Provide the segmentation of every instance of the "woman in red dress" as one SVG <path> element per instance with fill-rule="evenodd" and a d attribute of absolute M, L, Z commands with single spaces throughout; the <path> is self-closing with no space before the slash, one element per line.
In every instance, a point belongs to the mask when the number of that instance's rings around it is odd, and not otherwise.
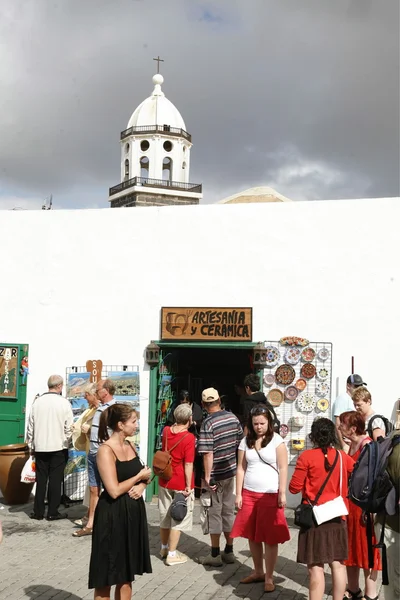
<path fill-rule="evenodd" d="M 278 544 L 289 540 L 290 536 L 285 516 L 287 472 L 288 468 L 287 449 L 281 436 L 273 431 L 273 417 L 266 405 L 258 405 L 251 409 L 247 425 L 247 435 L 239 445 L 236 481 L 236 505 L 238 512 L 231 533 L 232 538 L 243 537 L 248 539 L 254 565 L 254 572 L 239 582 L 247 584 L 264 581 L 264 592 L 271 592 L 275 590 L 273 574 L 278 554 Z M 265 556 L 265 575 L 263 568 L 263 544 Z"/>
<path fill-rule="evenodd" d="M 374 568 L 370 569 L 368 565 L 368 550 L 366 528 L 362 509 L 350 501 L 348 520 L 348 539 L 349 555 L 345 563 L 347 570 L 348 585 L 346 597 L 355 600 L 363 597 L 367 600 L 377 600 L 378 596 L 376 586 L 377 575 L 381 567 L 380 553 L 378 549 L 374 549 Z M 364 415 L 356 411 L 348 411 L 340 415 L 340 430 L 342 434 L 350 443 L 349 456 L 356 462 L 360 455 L 363 447 L 372 441 L 365 433 L 365 420 Z M 359 579 L 360 569 L 364 570 L 365 586 L 364 597 L 359 586 Z M 373 536 L 373 545 L 377 542 Z"/>

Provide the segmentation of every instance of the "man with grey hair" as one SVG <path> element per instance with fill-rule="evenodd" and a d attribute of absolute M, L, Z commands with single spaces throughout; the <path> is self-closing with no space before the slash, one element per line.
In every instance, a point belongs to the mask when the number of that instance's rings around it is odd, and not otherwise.
<path fill-rule="evenodd" d="M 73 415 L 71 406 L 67 399 L 62 397 L 63 379 L 60 375 L 51 375 L 48 380 L 48 392 L 36 398 L 32 406 L 28 422 L 26 441 L 31 451 L 35 455 L 36 467 L 36 489 L 34 505 L 34 512 L 29 516 L 33 519 L 40 520 L 44 519 L 46 488 L 48 484 L 48 505 L 47 520 L 51 521 L 66 518 L 68 515 L 57 512 L 61 501 L 61 490 L 64 471 L 68 456 L 68 447 L 72 434 Z"/>

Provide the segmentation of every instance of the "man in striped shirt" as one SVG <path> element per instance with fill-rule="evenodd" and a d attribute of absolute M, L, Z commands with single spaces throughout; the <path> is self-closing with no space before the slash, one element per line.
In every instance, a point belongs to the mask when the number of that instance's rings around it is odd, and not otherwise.
<path fill-rule="evenodd" d="M 235 500 L 235 479 L 237 464 L 237 449 L 243 436 L 243 431 L 239 421 L 233 413 L 222 410 L 218 391 L 213 388 L 208 388 L 202 392 L 202 404 L 208 415 L 201 426 L 198 444 L 198 453 L 203 455 L 204 465 L 204 488 L 200 497 L 201 507 L 201 521 L 204 533 L 209 533 L 211 540 L 211 553 L 200 559 L 201 564 L 213 566 L 222 566 L 223 561 L 227 563 L 233 563 L 235 559 L 233 552 L 233 541 L 230 535 L 234 520 Z M 222 532 L 225 536 L 226 542 L 225 550 L 220 554 L 220 537 Z"/>
<path fill-rule="evenodd" d="M 88 520 L 85 526 L 74 533 L 74 537 L 82 537 L 92 534 L 94 515 L 97 504 L 101 491 L 101 481 L 99 472 L 97 466 L 97 453 L 101 443 L 98 437 L 98 431 L 102 412 L 115 403 L 114 395 L 115 391 L 115 384 L 109 379 L 98 381 L 96 388 L 96 394 L 100 401 L 100 404 L 93 417 L 90 432 L 90 449 L 87 457 L 88 469 L 88 479 L 90 494 Z"/>

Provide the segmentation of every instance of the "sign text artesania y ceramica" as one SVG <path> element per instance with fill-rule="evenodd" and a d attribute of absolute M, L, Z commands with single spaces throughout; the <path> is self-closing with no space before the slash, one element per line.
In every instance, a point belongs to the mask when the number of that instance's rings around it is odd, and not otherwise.
<path fill-rule="evenodd" d="M 251 341 L 252 337 L 252 308 L 209 308 L 195 307 L 191 308 L 173 307 L 164 307 L 162 310 L 162 317 L 161 338 L 164 340 L 170 339 L 191 340 L 205 340 L 216 341 L 220 340 L 241 341 Z"/>

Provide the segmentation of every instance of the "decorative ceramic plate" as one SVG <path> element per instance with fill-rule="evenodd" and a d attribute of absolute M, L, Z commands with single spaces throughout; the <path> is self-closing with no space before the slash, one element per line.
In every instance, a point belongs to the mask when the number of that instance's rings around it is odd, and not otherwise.
<path fill-rule="evenodd" d="M 329 401 L 325 398 L 320 398 L 317 403 L 317 409 L 321 411 L 321 412 L 325 412 L 328 409 L 329 405 Z"/>
<path fill-rule="evenodd" d="M 266 358 L 266 362 L 265 363 L 267 367 L 274 367 L 279 361 L 280 357 L 280 353 L 278 348 L 274 346 L 267 346 L 265 349 Z"/>
<path fill-rule="evenodd" d="M 305 347 L 301 353 L 301 357 L 304 362 L 312 362 L 314 359 L 316 354 L 314 349 L 310 347 L 307 347 L 306 349 Z"/>
<path fill-rule="evenodd" d="M 317 379 L 320 381 L 324 381 L 328 379 L 329 375 L 329 371 L 325 368 L 320 368 L 322 369 L 318 369 L 317 374 Z"/>
<path fill-rule="evenodd" d="M 286 388 L 284 394 L 286 400 L 289 401 L 294 401 L 297 397 L 299 392 L 297 388 L 294 386 L 290 386 Z"/>
<path fill-rule="evenodd" d="M 317 358 L 322 361 L 323 361 L 327 360 L 330 356 L 330 353 L 328 349 L 327 348 L 323 348 L 318 351 Z"/>
<path fill-rule="evenodd" d="M 279 429 L 279 434 L 282 438 L 286 437 L 286 436 L 289 432 L 289 427 L 285 424 L 281 424 L 280 428 Z"/>
<path fill-rule="evenodd" d="M 285 361 L 289 364 L 292 365 L 296 365 L 299 361 L 301 356 L 301 352 L 300 348 L 296 347 L 288 347 L 286 351 L 284 357 Z"/>
<path fill-rule="evenodd" d="M 265 375 L 263 379 L 266 386 L 269 387 L 275 383 L 275 378 L 273 374 L 272 373 L 268 373 L 270 374 Z"/>
<path fill-rule="evenodd" d="M 275 389 L 270 390 L 267 396 L 268 399 L 272 406 L 279 406 L 282 402 L 284 398 L 283 394 L 281 390 L 275 388 Z"/>
<path fill-rule="evenodd" d="M 309 363 L 307 363 L 302 366 L 300 371 L 301 377 L 305 378 L 306 379 L 310 379 L 314 377 L 316 373 L 316 368 L 313 364 Z"/>
<path fill-rule="evenodd" d="M 281 338 L 279 343 L 282 345 L 297 346 L 306 346 L 310 343 L 307 339 L 294 336 L 287 336 Z"/>
<path fill-rule="evenodd" d="M 290 385 L 294 381 L 295 377 L 295 371 L 292 366 L 287 364 L 283 364 L 278 367 L 275 373 L 275 379 L 278 384 L 286 385 Z"/>
<path fill-rule="evenodd" d="M 316 393 L 319 397 L 323 397 L 327 395 L 329 395 L 330 387 L 328 383 L 324 382 L 321 382 L 316 385 Z"/>
<path fill-rule="evenodd" d="M 306 392 L 305 392 L 298 397 L 297 402 L 297 406 L 300 411 L 306 412 L 310 412 L 314 409 L 316 402 L 314 395 L 310 393 Z"/>
<path fill-rule="evenodd" d="M 307 386 L 307 381 L 304 379 L 301 378 L 296 381 L 295 386 L 298 391 L 303 391 Z"/>

